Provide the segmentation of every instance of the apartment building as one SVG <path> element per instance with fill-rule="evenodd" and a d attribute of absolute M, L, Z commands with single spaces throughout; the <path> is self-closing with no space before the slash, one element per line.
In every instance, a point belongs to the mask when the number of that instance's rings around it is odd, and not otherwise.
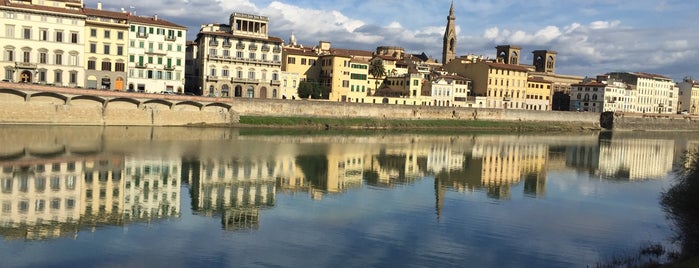
<path fill-rule="evenodd" d="M 679 97 L 678 95 L 679 103 L 679 112 L 682 113 L 695 115 L 699 114 L 699 82 L 695 81 L 690 77 L 685 77 L 683 81 L 677 84 L 679 91 Z"/>
<path fill-rule="evenodd" d="M 541 77 L 529 77 L 527 80 L 526 96 L 525 97 L 524 109 L 531 110 L 541 110 L 550 111 L 552 106 L 552 94 L 553 96 L 552 82 L 544 79 Z"/>
<path fill-rule="evenodd" d="M 264 98 L 280 98 L 280 86 L 282 47 L 283 40 L 279 38 L 268 35 L 269 27 L 269 19 L 264 16 L 240 13 L 232 13 L 228 24 L 203 24 L 195 40 L 198 52 L 196 63 L 199 72 L 196 76 L 202 91 L 203 95 L 227 97 Z"/>
<path fill-rule="evenodd" d="M 636 90 L 635 108 L 635 112 L 642 113 L 651 113 L 670 114 L 678 112 L 678 98 L 679 90 L 674 82 L 669 78 L 661 75 L 638 72 L 613 72 L 606 75 L 615 80 L 623 82 L 630 86 L 632 90 Z"/>
<path fill-rule="evenodd" d="M 500 62 L 496 62 L 481 60 L 473 60 L 462 58 L 457 58 L 444 66 L 445 70 L 451 73 L 456 73 L 473 81 L 473 96 L 486 96 L 485 108 L 490 108 L 513 109 L 525 109 L 525 102 L 528 74 L 528 69 L 522 66 Z"/>
<path fill-rule="evenodd" d="M 127 72 L 126 65 L 128 61 L 128 38 L 129 28 L 128 19 L 129 15 L 124 12 L 117 12 L 102 10 L 101 3 L 98 3 L 97 9 L 91 9 L 85 8 L 84 11 L 86 17 L 85 24 L 86 41 L 85 44 L 85 82 L 86 88 L 93 89 L 114 90 L 121 91 L 126 89 L 127 77 Z"/>
<path fill-rule="evenodd" d="M 184 86 L 185 72 L 184 68 L 187 28 L 162 19 L 157 16 L 149 17 L 136 16 L 130 15 L 129 20 L 129 42 L 128 53 L 129 57 L 128 68 L 128 90 L 151 93 L 170 92 L 184 93 Z"/>
<path fill-rule="evenodd" d="M 637 92 L 623 82 L 606 75 L 599 75 L 596 80 L 589 80 L 579 83 L 571 85 L 571 102 L 570 106 L 572 111 L 591 112 L 635 112 L 637 103 Z"/>
<path fill-rule="evenodd" d="M 52 0 L 40 1 L 18 0 L 0 2 L 0 16 L 2 16 L 0 41 L 3 51 L 3 56 L 0 62 L 0 68 L 4 70 L 3 80 L 17 82 L 48 84 L 59 86 L 84 87 L 85 61 L 85 16 L 82 10 L 82 1 L 76 0 Z"/>

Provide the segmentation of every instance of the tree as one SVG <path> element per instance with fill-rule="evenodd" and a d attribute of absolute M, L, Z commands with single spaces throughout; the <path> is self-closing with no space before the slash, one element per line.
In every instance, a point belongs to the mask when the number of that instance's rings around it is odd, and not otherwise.
<path fill-rule="evenodd" d="M 386 75 L 386 71 L 384 66 L 382 60 L 378 59 L 371 62 L 369 68 L 369 74 L 370 74 L 374 77 L 375 81 L 375 92 L 378 88 L 379 83 L 378 79 Z"/>
<path fill-rule="evenodd" d="M 313 99 L 328 99 L 329 97 L 330 89 L 314 81 L 303 81 L 299 83 L 298 92 L 298 96 L 301 98 L 308 98 L 309 96 Z"/>

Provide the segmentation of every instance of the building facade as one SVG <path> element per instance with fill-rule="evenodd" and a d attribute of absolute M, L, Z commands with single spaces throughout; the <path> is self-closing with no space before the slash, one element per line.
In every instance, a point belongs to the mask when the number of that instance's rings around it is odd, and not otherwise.
<path fill-rule="evenodd" d="M 202 25 L 196 40 L 198 53 L 196 63 L 199 72 L 196 76 L 203 95 L 226 97 L 266 98 L 281 98 L 280 87 L 282 48 L 283 39 L 268 36 L 269 26 L 269 21 L 267 17 L 241 13 L 232 13 L 228 24 L 210 24 Z"/>
<path fill-rule="evenodd" d="M 551 82 L 540 77 L 529 77 L 527 81 L 526 95 L 525 100 L 525 109 L 530 110 L 539 110 L 550 111 L 552 108 L 552 82 Z"/>
<path fill-rule="evenodd" d="M 696 115 L 699 114 L 699 82 L 695 81 L 690 77 L 687 77 L 681 82 L 677 84 L 679 92 L 678 101 L 679 99 L 679 111 L 680 113 Z"/>
<path fill-rule="evenodd" d="M 485 108 L 525 109 L 524 101 L 526 97 L 526 93 L 528 74 L 528 69 L 519 65 L 479 60 L 473 61 L 461 58 L 451 62 L 445 66 L 446 71 L 458 74 L 473 81 L 473 95 L 486 97 Z"/>
<path fill-rule="evenodd" d="M 102 10 L 101 4 L 98 4 L 97 9 L 91 9 L 85 8 L 84 11 L 86 16 L 85 25 L 86 40 L 85 45 L 85 82 L 86 88 L 91 89 L 116 90 L 120 91 L 126 89 L 127 78 L 126 65 L 128 61 L 128 33 L 129 29 L 127 13 Z"/>
<path fill-rule="evenodd" d="M 128 69 L 128 90 L 151 93 L 170 92 L 184 93 L 185 75 L 184 68 L 187 28 L 158 18 L 157 15 L 152 17 L 129 16 L 129 45 L 128 52 L 129 58 Z"/>
<path fill-rule="evenodd" d="M 631 87 L 631 89 L 636 91 L 636 97 L 635 108 L 637 113 L 651 113 L 670 114 L 678 112 L 678 89 L 675 83 L 669 78 L 655 74 L 636 72 L 616 72 L 605 74 L 612 79 L 623 82 Z"/>
<path fill-rule="evenodd" d="M 0 41 L 3 51 L 3 56 L 0 62 L 0 67 L 4 71 L 3 80 L 17 82 L 46 84 L 60 86 L 84 87 L 85 27 L 85 16 L 82 11 L 82 2 L 77 0 L 56 0 L 54 1 L 1 1 L 0 6 L 0 11 L 2 18 Z"/>
<path fill-rule="evenodd" d="M 443 47 L 442 64 L 446 64 L 455 59 L 456 57 L 456 31 L 455 20 L 456 18 L 454 14 L 454 6 L 452 1 L 447 21 L 447 25 L 443 39 Z"/>

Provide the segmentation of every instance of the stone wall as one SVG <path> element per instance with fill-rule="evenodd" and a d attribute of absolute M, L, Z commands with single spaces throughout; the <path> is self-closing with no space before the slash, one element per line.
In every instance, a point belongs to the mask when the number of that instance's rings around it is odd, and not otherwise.
<path fill-rule="evenodd" d="M 621 115 L 617 114 L 614 118 L 612 129 L 619 131 L 699 131 L 699 116 L 671 115 L 659 115 L 627 114 Z"/>

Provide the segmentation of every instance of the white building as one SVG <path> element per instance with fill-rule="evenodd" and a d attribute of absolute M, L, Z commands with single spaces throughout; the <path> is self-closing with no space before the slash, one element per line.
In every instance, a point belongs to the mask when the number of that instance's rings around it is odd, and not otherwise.
<path fill-rule="evenodd" d="M 678 111 L 682 113 L 686 113 L 695 115 L 699 114 L 699 82 L 695 81 L 690 77 L 683 79 L 683 81 L 677 84 L 679 90 L 679 94 L 678 98 L 679 102 L 679 107 Z"/>
<path fill-rule="evenodd" d="M 198 82 L 198 86 L 202 88 L 202 95 L 228 97 L 265 98 L 280 98 L 281 57 L 283 40 L 279 38 L 268 36 L 269 22 L 268 17 L 239 13 L 232 13 L 228 24 L 210 24 L 202 25 L 196 40 L 198 54 L 196 58 L 196 67 L 200 72 L 195 75 Z"/>
<path fill-rule="evenodd" d="M 0 13 L 1 21 L 0 44 L 3 50 L 3 55 L 0 61 L 0 67 L 4 72 L 2 79 L 8 81 L 47 84 L 61 86 L 84 87 L 84 78 L 85 17 L 82 11 L 82 1 L 76 0 L 48 0 L 44 1 L 0 1 Z"/>
<path fill-rule="evenodd" d="M 158 18 L 157 15 L 153 17 L 131 16 L 129 18 L 129 66 L 128 90 L 155 93 L 166 91 L 184 93 L 186 34 L 187 28 Z"/>
<path fill-rule="evenodd" d="M 438 77 L 432 82 L 431 86 L 432 105 L 435 106 L 462 107 L 467 107 L 468 98 L 470 91 L 471 80 L 455 75 L 443 75 Z"/>
<path fill-rule="evenodd" d="M 678 108 L 678 89 L 672 79 L 660 75 L 637 72 L 617 72 L 605 74 L 611 79 L 623 82 L 630 86 L 631 90 L 636 90 L 635 108 L 635 112 L 642 113 L 651 113 L 672 114 L 677 112 Z"/>

